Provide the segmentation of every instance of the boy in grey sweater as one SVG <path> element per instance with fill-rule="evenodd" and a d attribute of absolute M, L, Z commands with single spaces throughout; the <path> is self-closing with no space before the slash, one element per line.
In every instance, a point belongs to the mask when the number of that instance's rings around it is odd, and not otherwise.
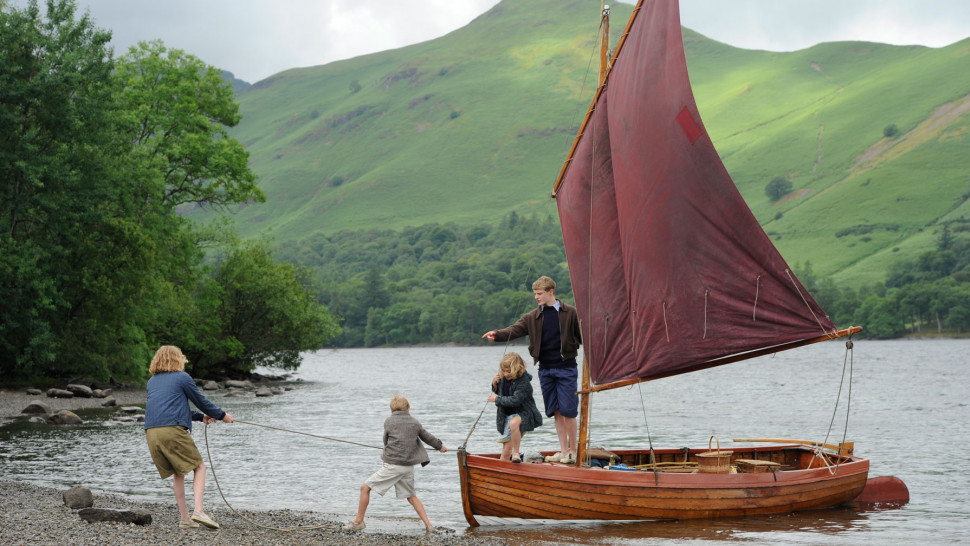
<path fill-rule="evenodd" d="M 369 477 L 361 486 L 358 511 L 354 521 L 345 525 L 344 530 L 351 531 L 361 530 L 365 528 L 363 520 L 369 501 L 371 489 L 383 496 L 393 485 L 397 498 L 406 498 L 414 508 L 429 532 L 433 529 L 422 503 L 416 495 L 414 487 L 414 468 L 416 464 L 426 465 L 431 461 L 421 441 L 443 453 L 448 451 L 440 440 L 423 428 L 419 421 L 409 414 L 409 401 L 401 395 L 395 395 L 390 402 L 391 416 L 385 420 L 383 439 L 382 468 Z"/>

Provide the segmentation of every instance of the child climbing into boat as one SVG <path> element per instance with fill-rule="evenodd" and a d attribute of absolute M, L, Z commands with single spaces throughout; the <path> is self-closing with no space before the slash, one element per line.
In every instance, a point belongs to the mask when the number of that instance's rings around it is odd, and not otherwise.
<path fill-rule="evenodd" d="M 488 397 L 488 402 L 494 402 L 496 406 L 496 419 L 497 429 L 503 435 L 498 441 L 504 444 L 499 459 L 516 463 L 521 462 L 520 453 L 520 445 L 523 434 L 542 425 L 542 417 L 535 404 L 531 383 L 532 377 L 526 370 L 523 360 L 519 354 L 511 352 L 503 356 L 499 365 L 499 372 L 494 377 L 491 385 L 493 393 Z"/>
<path fill-rule="evenodd" d="M 192 421 L 201 421 L 207 424 L 219 421 L 234 423 L 234 417 L 216 406 L 202 394 L 191 377 L 184 370 L 184 366 L 188 361 L 179 348 L 172 345 L 165 345 L 158 349 L 150 364 L 149 371 L 152 376 L 148 381 L 144 428 L 151 457 L 162 479 L 173 476 L 173 486 L 180 517 L 179 527 L 183 529 L 197 528 L 200 524 L 210 528 L 219 528 L 219 524 L 212 520 L 203 510 L 206 469 L 201 456 L 191 436 Z M 194 510 L 190 516 L 187 507 L 184 485 L 184 477 L 189 471 L 193 471 Z M 190 410 L 189 400 L 204 413 Z"/>
<path fill-rule="evenodd" d="M 382 467 L 368 478 L 361 486 L 358 511 L 354 520 L 343 527 L 344 531 L 354 531 L 363 530 L 366 526 L 363 521 L 372 489 L 382 496 L 394 486 L 397 498 L 405 498 L 413 507 L 425 525 L 427 531 L 431 532 L 434 528 L 430 522 L 423 505 L 416 495 L 414 485 L 414 466 L 419 463 L 424 466 L 431 462 L 421 441 L 443 453 L 448 451 L 440 440 L 423 428 L 419 421 L 410 415 L 409 401 L 403 396 L 398 394 L 393 397 L 390 403 L 391 415 L 385 420 L 383 439 Z"/>

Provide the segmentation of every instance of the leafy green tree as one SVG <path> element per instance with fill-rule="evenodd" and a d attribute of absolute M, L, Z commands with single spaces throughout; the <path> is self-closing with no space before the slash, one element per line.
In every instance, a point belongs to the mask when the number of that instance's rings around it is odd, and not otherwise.
<path fill-rule="evenodd" d="M 777 201 L 792 191 L 793 185 L 790 179 L 786 176 L 778 176 L 771 180 L 765 187 L 765 193 L 773 202 Z"/>
<path fill-rule="evenodd" d="M 207 304 L 214 306 L 204 313 L 218 318 L 218 330 L 213 330 L 211 339 L 200 341 L 197 351 L 187 351 L 193 373 L 204 376 L 219 373 L 241 375 L 260 365 L 295 370 L 301 363 L 300 352 L 321 349 L 341 330 L 326 308 L 317 303 L 311 277 L 306 268 L 275 261 L 267 241 L 250 241 L 232 245 L 215 265 Z"/>
<path fill-rule="evenodd" d="M 951 250 L 954 245 L 955 239 L 951 231 L 949 223 L 943 223 L 943 228 L 942 226 L 940 237 L 937 244 L 937 250 L 942 251 Z"/>
<path fill-rule="evenodd" d="M 867 335 L 879 339 L 889 339 L 898 337 L 905 332 L 904 322 L 898 307 L 898 302 L 892 297 L 882 298 L 878 296 L 869 296 L 855 312 L 853 323 L 862 325 Z"/>
<path fill-rule="evenodd" d="M 961 333 L 969 327 L 970 327 L 970 303 L 966 303 L 969 299 L 955 305 L 950 310 L 950 312 L 947 318 L 947 325 L 952 328 L 956 329 L 957 333 Z"/>
<path fill-rule="evenodd" d="M 244 148 L 226 132 L 241 119 L 231 90 L 215 69 L 178 50 L 168 50 L 159 42 L 141 43 L 115 64 L 109 47 L 110 33 L 94 27 L 86 15 L 78 17 L 72 0 L 48 0 L 44 15 L 35 0 L 23 8 L 0 6 L 0 196 L 0 340 L 0 371 L 4 382 L 65 378 L 144 378 L 151 353 L 160 342 L 182 344 L 198 367 L 248 369 L 260 363 L 290 368 L 299 363 L 299 351 L 320 346 L 339 330 L 315 299 L 307 270 L 272 261 L 263 247 L 228 246 L 227 258 L 212 273 L 203 262 L 204 247 L 225 238 L 225 227 L 201 228 L 182 218 L 175 209 L 184 206 L 224 207 L 263 199 Z M 269 312 L 267 328 L 254 328 L 239 312 Z M 261 275 L 249 278 L 233 269 L 250 267 Z M 265 308 L 246 307 L 253 300 Z"/>
<path fill-rule="evenodd" d="M 118 86 L 119 99 L 124 115 L 118 137 L 123 142 L 131 144 L 132 175 L 144 177 L 148 197 L 169 208 L 187 204 L 219 208 L 250 201 L 265 202 L 265 194 L 255 185 L 256 175 L 247 167 L 248 153 L 238 141 L 228 136 L 228 128 L 235 126 L 241 119 L 231 86 L 221 76 L 221 71 L 178 49 L 168 49 L 159 41 L 138 43 L 119 59 L 115 75 Z M 148 183 L 162 184 L 160 189 Z"/>
<path fill-rule="evenodd" d="M 142 311 L 136 301 L 145 291 L 151 248 L 135 220 L 139 207 L 125 202 L 125 185 L 114 169 L 120 156 L 110 145 L 118 108 L 112 88 L 113 63 L 108 45 L 110 33 L 96 28 L 86 15 L 76 19 L 74 2 L 49 0 L 44 15 L 35 0 L 24 8 L 6 7 L 0 10 L 0 144 L 0 256 L 0 370 L 7 381 L 52 377 L 86 375 L 106 379 L 112 375 L 139 374 L 131 363 L 146 356 L 143 334 L 137 326 Z"/>

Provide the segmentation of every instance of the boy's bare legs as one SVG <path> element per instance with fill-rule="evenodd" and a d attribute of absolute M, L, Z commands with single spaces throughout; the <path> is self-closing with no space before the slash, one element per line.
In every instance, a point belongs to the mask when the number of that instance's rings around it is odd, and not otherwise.
<path fill-rule="evenodd" d="M 174 474 L 173 479 L 173 487 L 181 520 L 185 521 L 189 520 L 190 515 L 189 515 L 186 502 L 184 483 L 185 475 Z"/>
<path fill-rule="evenodd" d="M 578 423 L 576 417 L 569 418 L 567 417 L 563 417 L 563 428 L 565 429 L 568 440 L 569 450 L 574 456 L 578 453 Z"/>
<path fill-rule="evenodd" d="M 578 425 L 576 417 L 568 418 L 563 416 L 557 409 L 554 413 L 555 426 L 560 445 L 561 452 L 564 456 L 568 453 L 576 454 L 578 446 Z"/>
<path fill-rule="evenodd" d="M 568 436 L 564 421 L 565 419 L 557 409 L 554 413 L 554 423 L 560 446 L 560 452 L 564 457 L 569 450 Z"/>
<path fill-rule="evenodd" d="M 371 488 L 365 483 L 363 483 L 360 488 L 360 494 L 358 510 L 357 514 L 354 520 L 355 525 L 363 522 L 364 516 L 369 503 L 369 499 Z M 423 506 L 419 514 L 423 513 Z"/>
<path fill-rule="evenodd" d="M 206 468 L 204 463 L 200 463 L 193 471 L 194 513 L 204 514 L 203 503 L 206 474 Z"/>
<path fill-rule="evenodd" d="M 423 505 L 416 495 L 407 499 L 410 504 L 412 505 L 424 524 L 425 524 L 427 530 L 433 530 L 433 527 L 426 513 Z"/>
<path fill-rule="evenodd" d="M 511 441 L 504 443 L 499 459 L 505 461 L 510 461 L 512 454 L 512 445 Z"/>
<path fill-rule="evenodd" d="M 511 437 L 511 441 L 506 444 L 507 445 L 511 444 L 510 449 L 510 456 L 514 456 L 520 454 L 520 446 L 522 437 L 521 426 L 521 418 L 517 416 L 511 420 L 510 425 Z"/>

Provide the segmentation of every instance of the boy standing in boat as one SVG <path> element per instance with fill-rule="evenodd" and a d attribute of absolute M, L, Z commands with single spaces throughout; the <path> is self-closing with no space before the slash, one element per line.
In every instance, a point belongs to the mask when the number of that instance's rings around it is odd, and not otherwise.
<path fill-rule="evenodd" d="M 444 453 L 448 450 L 439 439 L 424 429 L 420 422 L 409 414 L 409 402 L 403 395 L 395 395 L 390 402 L 391 416 L 385 420 L 383 439 L 382 468 L 373 474 L 361 485 L 358 511 L 354 520 L 343 527 L 344 531 L 355 531 L 362 530 L 366 527 L 363 521 L 372 489 L 382 496 L 394 486 L 397 498 L 406 498 L 417 513 L 429 532 L 434 529 L 421 502 L 416 495 L 414 487 L 414 465 L 426 466 L 430 461 L 422 442 Z"/>
<path fill-rule="evenodd" d="M 549 277 L 543 275 L 533 283 L 532 288 L 538 307 L 526 313 L 514 324 L 506 328 L 487 332 L 482 337 L 491 341 L 506 341 L 527 335 L 529 339 L 529 353 L 539 366 L 539 377 L 547 417 L 553 417 L 560 446 L 559 452 L 545 459 L 551 462 L 574 463 L 578 445 L 578 429 L 577 425 L 578 405 L 577 385 L 578 375 L 576 356 L 582 340 L 577 310 L 555 298 L 556 283 Z"/>

